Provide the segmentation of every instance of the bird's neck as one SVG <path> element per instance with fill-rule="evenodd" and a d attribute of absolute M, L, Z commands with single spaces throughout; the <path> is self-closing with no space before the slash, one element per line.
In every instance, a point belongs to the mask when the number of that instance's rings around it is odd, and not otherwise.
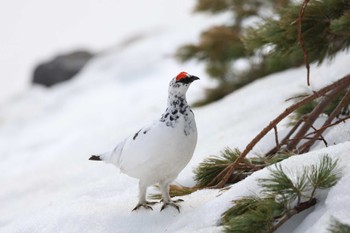
<path fill-rule="evenodd" d="M 185 111 L 188 106 L 186 98 L 186 95 L 181 93 L 170 93 L 168 97 L 168 101 L 167 105 L 168 109 L 183 111 Z"/>
<path fill-rule="evenodd" d="M 170 93 L 168 97 L 168 103 L 166 111 L 162 114 L 160 121 L 165 123 L 168 127 L 174 127 L 176 124 L 178 119 L 182 116 L 183 116 L 185 120 L 189 117 L 191 110 L 188 104 L 187 103 L 185 94 L 178 94 L 180 93 L 174 94 Z"/>

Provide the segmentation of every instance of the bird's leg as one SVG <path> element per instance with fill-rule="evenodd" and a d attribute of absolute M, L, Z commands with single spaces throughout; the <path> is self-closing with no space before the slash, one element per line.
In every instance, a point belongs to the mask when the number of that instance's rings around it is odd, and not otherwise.
<path fill-rule="evenodd" d="M 181 199 L 174 201 L 172 201 L 169 194 L 169 182 L 160 182 L 160 189 L 162 193 L 163 199 L 163 204 L 161 208 L 161 211 L 166 208 L 166 207 L 171 206 L 175 208 L 180 212 L 180 206 L 174 203 L 184 200 L 181 200 Z"/>
<path fill-rule="evenodd" d="M 140 180 L 139 185 L 139 201 L 138 203 L 132 211 L 134 211 L 140 208 L 140 207 L 144 207 L 142 208 L 153 210 L 153 209 L 150 205 L 156 203 L 148 202 L 146 200 L 147 185 L 143 184 Z"/>

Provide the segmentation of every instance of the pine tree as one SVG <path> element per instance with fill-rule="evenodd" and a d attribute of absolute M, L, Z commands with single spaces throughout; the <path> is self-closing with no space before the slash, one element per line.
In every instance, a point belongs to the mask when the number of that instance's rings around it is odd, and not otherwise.
<path fill-rule="evenodd" d="M 207 100 L 198 104 L 203 104 L 220 98 L 236 89 L 241 87 L 256 79 L 271 73 L 302 65 L 305 61 L 322 63 L 326 58 L 333 58 L 338 51 L 348 49 L 350 45 L 350 0 L 305 0 L 303 7 L 303 2 L 286 0 L 218 0 L 214 1 L 208 0 L 197 0 L 196 12 L 209 12 L 213 14 L 228 12 L 232 14 L 232 20 L 226 24 L 210 28 L 202 33 L 198 43 L 185 45 L 178 49 L 177 56 L 180 60 L 185 61 L 195 59 L 206 63 L 208 74 L 219 81 L 218 88 L 207 91 Z M 243 58 L 250 62 L 250 68 L 241 72 L 232 69 L 234 62 Z M 253 27 L 248 28 L 244 27 L 245 20 L 254 17 L 260 18 L 261 22 Z M 270 17 L 265 16 L 263 12 L 271 12 Z M 301 9 L 305 10 L 301 16 Z"/>
<path fill-rule="evenodd" d="M 310 62 L 315 61 L 320 63 L 326 58 L 333 58 L 338 51 L 349 48 L 350 44 L 350 35 L 349 31 L 350 23 L 350 1 L 338 0 L 310 0 L 305 7 L 304 16 L 300 18 L 300 11 L 301 7 L 300 3 L 296 4 L 291 4 L 285 8 L 279 8 L 278 13 L 281 17 L 278 19 L 268 19 L 257 27 L 248 29 L 246 34 L 243 39 L 245 45 L 249 51 L 257 50 L 266 45 L 270 45 L 272 49 L 269 53 L 269 56 L 277 56 L 281 55 L 287 57 L 300 56 L 301 50 L 298 32 L 298 24 L 301 20 L 301 31 L 305 48 L 309 58 Z"/>
<path fill-rule="evenodd" d="M 238 0 L 232 1 L 218 0 L 214 1 L 208 0 L 198 0 L 195 8 L 195 12 L 209 12 L 213 14 L 218 14 L 224 12 L 229 12 L 232 16 L 232 20 L 223 25 L 214 26 L 202 32 L 198 43 L 185 45 L 179 48 L 176 54 L 177 58 L 182 61 L 186 61 L 191 59 L 195 59 L 206 63 L 206 70 L 209 75 L 219 81 L 219 86 L 215 90 L 208 90 L 208 96 L 209 102 L 220 98 L 255 79 L 257 77 L 244 77 L 231 68 L 233 64 L 237 59 L 249 57 L 242 41 L 241 38 L 245 30 L 244 25 L 245 20 L 253 17 L 257 17 L 261 18 L 265 17 L 264 11 L 274 12 L 275 7 L 285 7 L 289 2 L 289 0 Z M 260 75 L 264 75 L 267 73 L 262 71 Z M 200 104 L 206 103 L 206 101 Z"/>

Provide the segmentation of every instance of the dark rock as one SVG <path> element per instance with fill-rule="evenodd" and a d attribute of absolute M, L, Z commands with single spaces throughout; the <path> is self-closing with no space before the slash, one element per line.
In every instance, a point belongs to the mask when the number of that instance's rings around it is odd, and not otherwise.
<path fill-rule="evenodd" d="M 70 79 L 78 73 L 84 66 L 94 55 L 90 53 L 85 51 L 78 51 L 71 53 L 57 56 L 53 60 L 40 64 L 35 68 L 32 82 L 35 83 L 44 85 L 49 87 L 57 83 L 65 81 Z"/>

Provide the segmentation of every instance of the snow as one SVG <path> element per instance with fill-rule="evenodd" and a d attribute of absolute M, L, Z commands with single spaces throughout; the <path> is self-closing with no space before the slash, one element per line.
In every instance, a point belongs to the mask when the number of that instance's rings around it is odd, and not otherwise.
<path fill-rule="evenodd" d="M 152 33 L 147 33 L 123 49 L 116 47 L 99 54 L 75 79 L 61 84 L 50 90 L 34 86 L 0 110 L 0 187 L 0 232 L 172 232 L 220 232 L 222 228 L 218 224 L 222 213 L 230 207 L 232 201 L 247 195 L 258 194 L 260 189 L 256 180 L 268 176 L 269 169 L 259 171 L 225 191 L 213 190 L 200 190 L 182 198 L 181 213 L 171 207 L 160 212 L 160 205 L 156 205 L 153 211 L 142 210 L 131 212 L 137 201 L 138 181 L 120 173 L 113 166 L 87 160 L 90 155 L 111 149 L 121 140 L 147 123 L 158 118 L 165 109 L 168 83 L 172 77 L 182 70 L 201 77 L 200 81 L 193 83 L 187 95 L 190 103 L 202 97 L 204 88 L 211 84 L 204 71 L 203 65 L 195 63 L 177 64 L 170 55 L 177 46 L 198 35 L 200 28 L 194 30 L 197 20 L 184 27 L 185 19 L 182 24 Z M 194 185 L 192 169 L 207 156 L 215 154 L 227 146 L 243 149 L 256 134 L 291 103 L 284 101 L 297 93 L 317 89 L 342 77 L 350 71 L 348 66 L 349 54 L 339 53 L 333 62 L 311 67 L 311 88 L 307 87 L 305 67 L 295 68 L 260 79 L 219 101 L 203 107 L 194 109 L 199 133 L 198 144 L 193 158 L 175 182 L 187 186 Z M 326 149 L 321 142 L 309 153 L 291 157 L 281 163 L 292 175 L 304 166 L 318 163 L 321 156 L 327 154 L 333 158 L 338 158 L 343 168 L 344 176 L 335 187 L 319 196 L 319 202 L 309 214 L 289 221 L 290 227 L 280 228 L 279 233 L 326 232 L 331 216 L 350 225 L 349 203 L 350 123 L 346 122 L 326 132 L 325 138 L 331 142 Z M 254 148 L 254 154 L 261 154 L 275 142 L 271 132 L 265 139 Z M 286 130 L 288 121 L 282 121 L 277 128 L 282 133 Z"/>
<path fill-rule="evenodd" d="M 350 199 L 349 192 L 350 186 L 348 185 L 350 181 L 350 174 L 348 170 L 347 172 L 341 179 L 338 183 L 330 192 L 327 198 L 326 203 L 327 206 L 329 210 L 329 213 L 335 218 L 344 224 L 350 225 Z"/>

